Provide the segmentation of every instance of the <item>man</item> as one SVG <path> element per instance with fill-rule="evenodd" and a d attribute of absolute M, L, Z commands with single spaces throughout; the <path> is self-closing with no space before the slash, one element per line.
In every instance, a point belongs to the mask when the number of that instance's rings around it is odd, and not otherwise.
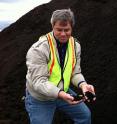
<path fill-rule="evenodd" d="M 52 30 L 52 31 L 41 37 L 39 39 L 29 50 L 27 54 L 26 61 L 27 67 L 28 69 L 26 77 L 27 80 L 26 85 L 26 97 L 25 102 L 26 108 L 30 118 L 30 123 L 33 124 L 51 124 L 55 110 L 58 109 L 62 111 L 68 115 L 74 122 L 76 124 L 91 124 L 91 116 L 90 111 L 83 101 L 84 101 L 84 99 L 80 100 L 74 100 L 73 94 L 74 96 L 75 92 L 70 89 L 70 83 L 71 83 L 75 86 L 81 88 L 84 94 L 87 92 L 85 91 L 89 91 L 95 95 L 94 88 L 92 85 L 87 84 L 82 74 L 81 75 L 80 60 L 80 54 L 81 50 L 80 45 L 77 41 L 76 39 L 71 36 L 72 32 L 72 29 L 74 25 L 74 16 L 73 12 L 69 9 L 61 9 L 63 10 L 58 10 L 54 11 L 51 18 Z"/>

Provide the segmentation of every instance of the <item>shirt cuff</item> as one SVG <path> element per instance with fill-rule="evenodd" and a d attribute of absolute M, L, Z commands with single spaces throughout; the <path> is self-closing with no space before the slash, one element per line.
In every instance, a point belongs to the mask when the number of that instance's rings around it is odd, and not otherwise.
<path fill-rule="evenodd" d="M 80 88 L 80 84 L 85 82 L 87 81 L 80 81 L 78 84 L 78 88 Z"/>

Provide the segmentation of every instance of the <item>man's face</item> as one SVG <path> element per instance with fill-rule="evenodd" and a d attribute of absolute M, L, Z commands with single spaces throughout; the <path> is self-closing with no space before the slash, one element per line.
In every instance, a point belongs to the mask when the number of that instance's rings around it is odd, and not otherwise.
<path fill-rule="evenodd" d="M 64 43 L 68 41 L 69 37 L 70 37 L 72 32 L 72 28 L 70 22 L 68 21 L 63 21 L 65 22 L 61 21 L 57 21 L 53 27 L 54 36 L 62 43 Z"/>

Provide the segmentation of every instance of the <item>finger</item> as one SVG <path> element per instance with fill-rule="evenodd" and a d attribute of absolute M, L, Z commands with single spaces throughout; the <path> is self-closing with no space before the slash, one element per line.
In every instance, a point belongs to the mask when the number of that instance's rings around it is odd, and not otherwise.
<path fill-rule="evenodd" d="M 77 101 L 72 101 L 71 104 L 74 105 L 74 104 L 78 104 L 84 101 L 84 99 Z"/>
<path fill-rule="evenodd" d="M 95 91 L 93 86 L 91 85 L 89 85 L 88 90 L 94 94 L 95 94 Z"/>
<path fill-rule="evenodd" d="M 68 94 L 67 95 L 67 100 L 73 101 L 74 99 L 74 97 L 72 95 Z"/>
<path fill-rule="evenodd" d="M 96 99 L 96 97 L 94 97 L 93 100 L 94 102 Z"/>
<path fill-rule="evenodd" d="M 87 102 L 88 98 L 86 95 L 86 92 L 84 92 L 84 98 Z"/>

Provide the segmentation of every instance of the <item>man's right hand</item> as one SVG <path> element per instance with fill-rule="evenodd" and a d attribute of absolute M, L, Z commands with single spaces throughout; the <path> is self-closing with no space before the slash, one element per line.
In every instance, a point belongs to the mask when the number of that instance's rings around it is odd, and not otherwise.
<path fill-rule="evenodd" d="M 84 100 L 74 101 L 74 97 L 67 93 L 63 91 L 60 91 L 58 95 L 58 98 L 60 98 L 69 103 L 70 104 L 75 105 L 73 104 L 77 104 L 83 101 Z"/>

